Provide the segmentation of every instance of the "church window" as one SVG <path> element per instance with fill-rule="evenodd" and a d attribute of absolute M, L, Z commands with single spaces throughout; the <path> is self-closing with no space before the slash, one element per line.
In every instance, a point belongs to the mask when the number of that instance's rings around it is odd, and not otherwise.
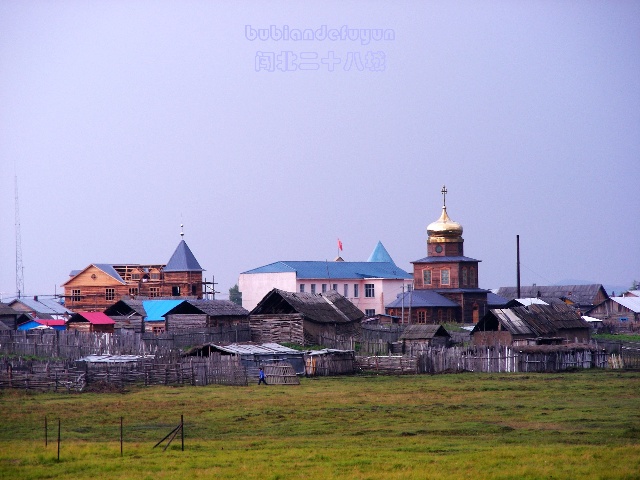
<path fill-rule="evenodd" d="M 81 300 L 81 290 L 79 289 L 73 289 L 72 292 L 71 301 L 74 302 L 80 302 Z"/>
<path fill-rule="evenodd" d="M 191 294 L 192 296 L 196 296 L 197 294 L 197 288 L 196 284 L 192 284 L 191 287 Z"/>
<path fill-rule="evenodd" d="M 425 324 L 426 322 L 426 312 L 423 310 L 419 310 L 418 313 L 417 318 L 418 316 L 418 323 Z"/>
<path fill-rule="evenodd" d="M 475 287 L 477 284 L 476 275 L 476 271 L 474 267 L 470 268 L 470 286 Z"/>
<path fill-rule="evenodd" d="M 113 288 L 106 288 L 105 291 L 105 299 L 108 301 L 110 301 L 114 300 L 115 296 L 115 289 Z"/>
<path fill-rule="evenodd" d="M 365 297 L 368 298 L 372 298 L 375 296 L 374 289 L 374 284 L 365 284 Z"/>
<path fill-rule="evenodd" d="M 449 285 L 450 283 L 450 273 L 449 269 L 444 269 L 442 270 L 441 271 L 441 285 Z"/>
<path fill-rule="evenodd" d="M 467 286 L 468 282 L 468 272 L 466 267 L 463 267 L 462 270 L 462 284 L 463 286 Z"/>
<path fill-rule="evenodd" d="M 432 281 L 431 276 L 431 270 L 429 270 L 425 269 L 424 271 L 423 269 L 423 281 L 424 285 L 431 285 Z"/>

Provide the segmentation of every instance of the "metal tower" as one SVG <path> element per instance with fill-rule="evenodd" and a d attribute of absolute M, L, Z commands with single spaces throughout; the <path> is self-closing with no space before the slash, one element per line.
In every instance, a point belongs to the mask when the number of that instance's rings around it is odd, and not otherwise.
<path fill-rule="evenodd" d="M 15 230 L 16 252 L 16 259 L 15 263 L 16 269 L 15 278 L 16 276 L 16 294 L 18 298 L 24 295 L 24 277 L 22 257 L 21 236 L 20 227 L 19 204 L 18 189 L 17 174 L 15 177 Z"/>

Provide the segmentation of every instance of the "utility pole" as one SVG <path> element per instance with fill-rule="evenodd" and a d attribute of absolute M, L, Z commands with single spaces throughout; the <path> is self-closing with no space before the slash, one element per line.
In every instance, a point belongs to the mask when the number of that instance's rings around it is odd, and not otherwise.
<path fill-rule="evenodd" d="M 22 255 L 21 239 L 20 224 L 19 205 L 18 186 L 17 175 L 14 176 L 15 192 L 15 240 L 16 244 L 15 249 L 16 256 L 15 261 L 15 265 L 16 269 L 15 273 L 16 283 L 16 294 L 18 298 L 24 295 L 24 277 Z"/>

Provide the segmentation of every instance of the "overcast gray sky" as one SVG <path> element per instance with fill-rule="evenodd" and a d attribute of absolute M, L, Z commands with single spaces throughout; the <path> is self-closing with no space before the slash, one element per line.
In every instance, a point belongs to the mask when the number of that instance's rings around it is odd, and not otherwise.
<path fill-rule="evenodd" d="M 95 263 L 166 263 L 177 245 L 182 222 L 187 243 L 224 298 L 241 272 L 279 260 L 331 260 L 337 255 L 337 238 L 342 239 L 345 260 L 366 260 L 379 239 L 400 267 L 410 271 L 412 261 L 426 256 L 426 226 L 440 216 L 442 184 L 448 185 L 447 212 L 464 227 L 465 254 L 480 260 L 480 286 L 490 288 L 515 284 L 516 234 L 521 236 L 522 284 L 550 284 L 570 279 L 625 286 L 640 278 L 639 174 L 640 168 L 640 2 L 628 1 L 446 1 L 363 2 L 45 1 L 0 1 L 0 291 L 4 298 L 15 293 L 14 175 L 18 179 L 25 294 L 58 294 L 70 271 Z M 298 30 L 313 29 L 313 40 L 295 40 Z"/>

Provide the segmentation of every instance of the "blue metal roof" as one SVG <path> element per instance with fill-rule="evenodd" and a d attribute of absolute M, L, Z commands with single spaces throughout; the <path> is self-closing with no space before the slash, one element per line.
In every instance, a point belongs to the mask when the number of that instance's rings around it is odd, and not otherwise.
<path fill-rule="evenodd" d="M 351 279 L 374 278 L 397 279 L 409 279 L 413 277 L 410 274 L 398 267 L 392 262 L 344 262 L 322 261 L 280 261 L 244 272 L 244 274 L 265 273 L 272 273 L 295 272 L 297 279 Z"/>
<path fill-rule="evenodd" d="M 367 261 L 370 262 L 385 262 L 394 263 L 390 255 L 381 242 L 382 241 L 378 241 L 378 243 L 369 257 Z"/>
<path fill-rule="evenodd" d="M 163 270 L 167 272 L 204 271 L 184 240 L 181 241 L 174 252 L 169 261 Z"/>
<path fill-rule="evenodd" d="M 404 305 L 405 308 L 412 307 L 412 308 L 423 307 L 460 307 L 457 303 L 439 294 L 432 290 L 414 290 L 411 292 L 406 292 L 398 296 L 398 298 L 384 307 L 389 308 L 400 308 Z"/>
<path fill-rule="evenodd" d="M 145 321 L 165 321 L 164 315 L 171 310 L 181 303 L 186 300 L 143 300 L 143 307 L 146 313 Z"/>
<path fill-rule="evenodd" d="M 428 256 L 410 263 L 431 263 L 454 262 L 479 262 L 482 260 L 479 260 L 464 256 Z"/>

